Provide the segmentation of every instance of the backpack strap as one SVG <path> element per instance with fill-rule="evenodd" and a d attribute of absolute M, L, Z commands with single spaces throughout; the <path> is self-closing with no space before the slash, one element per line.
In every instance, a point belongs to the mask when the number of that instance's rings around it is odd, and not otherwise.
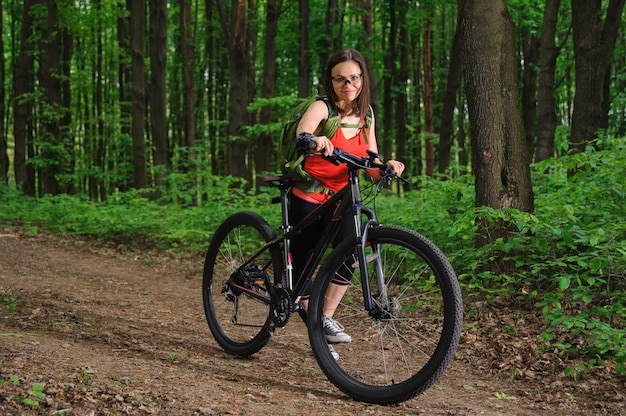
<path fill-rule="evenodd" d="M 334 106 L 326 96 L 318 96 L 317 99 L 325 102 L 327 106 L 329 115 L 328 118 L 317 135 L 320 136 L 325 136 L 330 139 L 340 127 L 345 128 L 354 128 L 363 129 L 364 139 L 366 144 L 369 144 L 368 135 L 368 130 L 371 128 L 372 118 L 373 120 L 371 106 L 368 110 L 365 117 L 365 123 L 360 122 L 355 124 L 347 123 L 341 123 L 339 114 L 336 110 Z"/>

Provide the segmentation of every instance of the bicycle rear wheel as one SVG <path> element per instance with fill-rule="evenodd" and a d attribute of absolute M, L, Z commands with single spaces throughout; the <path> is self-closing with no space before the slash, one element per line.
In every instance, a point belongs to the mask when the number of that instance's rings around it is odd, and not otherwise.
<path fill-rule="evenodd" d="M 332 252 L 320 270 L 314 285 L 309 306 L 308 326 L 311 345 L 318 363 L 331 382 L 342 391 L 356 400 L 379 404 L 396 404 L 422 393 L 439 379 L 452 360 L 460 339 L 463 311 L 461 292 L 456 276 L 448 260 L 434 244 L 418 233 L 398 227 L 377 227 L 369 229 L 366 248 L 369 279 L 368 287 L 375 307 L 369 312 L 364 309 L 364 291 L 355 248 L 355 241 L 345 241 Z M 333 318 L 345 326 L 345 332 L 353 336 L 350 343 L 335 344 L 334 348 L 341 355 L 337 361 L 332 357 L 320 323 L 330 283 L 337 271 L 346 266 L 356 269 L 352 279 Z M 376 283 L 378 278 L 382 278 L 383 284 Z"/>
<path fill-rule="evenodd" d="M 215 232 L 206 254 L 203 275 L 203 304 L 208 325 L 215 339 L 222 348 L 229 353 L 241 356 L 248 356 L 258 351 L 269 341 L 273 327 L 271 315 L 270 296 L 265 281 L 280 283 L 282 268 L 281 252 L 278 244 L 265 246 L 267 242 L 275 239 L 275 233 L 269 224 L 259 215 L 251 212 L 239 212 L 226 219 Z M 256 258 L 252 258 L 261 248 L 265 248 Z"/>

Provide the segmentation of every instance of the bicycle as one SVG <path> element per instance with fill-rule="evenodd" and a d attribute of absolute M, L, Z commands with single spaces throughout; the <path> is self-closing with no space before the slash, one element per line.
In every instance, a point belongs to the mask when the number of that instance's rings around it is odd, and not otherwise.
<path fill-rule="evenodd" d="M 378 224 L 374 208 L 363 206 L 358 171 L 362 169 L 380 169 L 382 179 L 372 192 L 374 200 L 382 185 L 397 177 L 382 161 L 382 156 L 369 151 L 367 157 L 359 157 L 336 149 L 327 159 L 333 163 L 345 163 L 348 167 L 349 183 L 298 224 L 291 224 L 289 217 L 289 191 L 296 179 L 288 176 L 265 177 L 266 183 L 279 189 L 281 195 L 272 199 L 271 203 L 280 203 L 282 216 L 281 233 L 278 237 L 266 220 L 256 213 L 243 211 L 231 215 L 217 229 L 207 250 L 203 274 L 203 303 L 208 326 L 219 345 L 230 354 L 247 357 L 257 352 L 266 345 L 275 329 L 285 327 L 293 313 L 301 314 L 307 325 L 310 343 L 315 357 L 324 374 L 337 388 L 358 401 L 387 405 L 399 403 L 421 394 L 438 380 L 452 361 L 460 339 L 463 314 L 462 296 L 454 270 L 440 249 L 421 234 L 405 228 Z M 331 354 L 321 323 L 325 294 L 336 271 L 347 266 L 354 270 L 350 285 L 334 316 L 352 335 L 352 342 L 334 346 L 342 350 L 342 358 L 335 360 Z M 300 276 L 293 276 L 290 252 L 290 240 L 320 215 L 330 212 L 333 216 Z M 355 219 L 355 237 L 344 241 L 327 254 L 338 228 L 338 220 L 347 216 Z M 307 313 L 298 305 L 307 283 L 313 281 Z"/>

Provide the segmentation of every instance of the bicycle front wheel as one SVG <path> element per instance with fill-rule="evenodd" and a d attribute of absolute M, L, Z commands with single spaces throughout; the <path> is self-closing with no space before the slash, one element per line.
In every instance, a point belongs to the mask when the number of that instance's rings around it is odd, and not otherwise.
<path fill-rule="evenodd" d="M 319 365 L 332 383 L 355 400 L 379 404 L 393 404 L 402 402 L 422 393 L 439 379 L 452 360 L 460 339 L 463 311 L 461 292 L 455 273 L 443 253 L 431 242 L 420 234 L 399 227 L 376 227 L 368 230 L 366 257 L 369 281 L 364 283 L 360 271 L 354 241 L 345 241 L 332 252 L 320 270 L 314 285 L 309 306 L 308 323 L 311 345 Z M 330 282 L 338 275 L 345 275 L 346 270 L 355 270 L 346 292 L 332 317 L 345 327 L 345 332 L 353 337 L 351 342 L 332 345 L 339 355 L 337 361 L 331 355 L 321 322 L 323 314 L 329 315 L 331 311 L 325 309 L 333 304 L 326 299 L 336 297 L 337 286 Z M 365 298 L 371 299 L 370 311 L 365 309 Z"/>
<path fill-rule="evenodd" d="M 271 315 L 270 296 L 265 282 L 279 283 L 282 271 L 282 261 L 280 248 L 277 244 L 269 245 L 265 244 L 275 238 L 275 233 L 269 224 L 259 215 L 251 212 L 239 212 L 226 219 L 215 232 L 206 254 L 203 275 L 203 304 L 208 325 L 216 341 L 226 352 L 241 356 L 248 356 L 258 351 L 269 341 L 273 327 Z"/>

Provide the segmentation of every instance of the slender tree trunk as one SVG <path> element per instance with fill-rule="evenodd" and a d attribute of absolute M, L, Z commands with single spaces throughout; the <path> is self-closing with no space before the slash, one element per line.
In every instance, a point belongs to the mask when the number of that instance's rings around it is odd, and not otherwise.
<path fill-rule="evenodd" d="M 190 150 L 195 146 L 196 134 L 196 129 L 194 93 L 195 88 L 194 65 L 194 42 L 191 25 L 191 0 L 181 0 L 181 14 L 180 18 L 181 24 L 181 35 L 183 83 L 184 84 L 183 95 L 184 130 L 186 138 L 186 144 Z"/>
<path fill-rule="evenodd" d="M 459 29 L 457 25 L 454 36 L 451 49 L 450 56 L 446 88 L 444 96 L 441 118 L 440 139 L 438 147 L 438 172 L 443 174 L 449 169 L 451 160 L 451 152 L 454 128 L 454 114 L 457 103 L 456 96 L 461 84 L 462 74 L 463 69 L 461 55 L 461 38 Z"/>
<path fill-rule="evenodd" d="M 407 12 L 405 4 L 400 2 L 398 9 L 398 25 L 399 27 L 397 48 L 400 59 L 400 63 L 394 79 L 394 85 L 399 86 L 397 90 L 395 101 L 395 109 L 394 116 L 396 133 L 395 140 L 396 147 L 395 158 L 404 162 L 406 171 L 411 173 L 413 168 L 412 158 L 409 152 L 408 121 L 408 100 L 406 88 L 403 87 L 408 83 L 409 75 L 409 40 L 406 16 Z M 409 185 L 407 183 L 404 188 L 409 189 Z M 394 153 L 389 153 L 389 158 Z"/>
<path fill-rule="evenodd" d="M 309 0 L 299 0 L 300 45 L 299 68 L 299 76 L 298 97 L 303 98 L 308 97 L 311 93 L 310 87 L 311 81 L 311 65 L 309 40 L 310 26 L 310 9 Z"/>
<path fill-rule="evenodd" d="M 8 184 L 8 178 L 9 164 L 7 138 L 4 133 L 5 123 L 5 110 L 4 103 L 6 102 L 5 75 L 4 39 L 3 36 L 0 40 L 0 101 L 4 105 L 0 105 L 0 184 Z M 0 19 L 0 33 L 4 33 L 3 23 L 4 19 Z M 4 16 L 3 11 L 2 3 L 0 0 L 0 16 Z"/>
<path fill-rule="evenodd" d="M 106 168 L 105 164 L 106 156 L 106 139 L 104 135 L 104 121 L 101 116 L 103 113 L 103 81 L 102 71 L 103 65 L 103 45 L 101 37 L 96 40 L 95 69 L 93 76 L 95 87 L 93 98 L 92 115 L 92 120 L 97 120 L 97 128 L 89 130 L 93 133 L 90 136 L 93 148 L 93 163 L 99 172 L 105 172 Z M 104 175 L 90 175 L 89 179 L 90 183 L 90 194 L 93 199 L 107 200 L 107 192 L 106 185 L 104 181 Z M 96 10 L 102 11 L 102 0 L 95 1 Z M 101 33 L 102 27 L 102 20 L 98 18 L 97 29 L 97 33 Z M 88 124 L 93 124 L 89 119 Z"/>
<path fill-rule="evenodd" d="M 31 11 L 33 6 L 41 4 L 43 0 L 25 0 L 23 4 L 23 13 L 20 37 L 20 52 L 16 62 L 14 76 L 14 142 L 15 146 L 14 155 L 14 173 L 17 188 L 28 195 L 35 196 L 34 178 L 26 164 L 28 151 L 29 121 L 32 111 L 32 105 L 29 96 L 34 90 L 34 57 L 31 52 L 33 46 L 31 42 L 34 20 Z"/>
<path fill-rule="evenodd" d="M 515 208 L 522 211 L 533 211 L 533 197 L 530 179 L 529 163 L 520 103 L 513 25 L 503 0 L 459 0 L 459 26 L 463 34 L 463 47 L 465 86 L 468 103 L 472 148 L 472 165 L 475 178 L 476 206 L 486 206 L 498 209 Z M 480 225 L 480 233 L 476 244 L 481 245 L 501 237 L 507 239 L 509 230 L 501 224 L 494 226 L 483 220 Z"/>
<path fill-rule="evenodd" d="M 167 66 L 167 21 L 168 13 L 167 0 L 150 0 L 150 86 L 149 91 L 151 136 L 154 148 L 153 153 L 153 159 L 156 170 L 155 185 L 164 185 L 163 180 L 167 173 L 168 167 L 167 118 L 166 78 Z"/>
<path fill-rule="evenodd" d="M 578 151 L 583 151 L 587 145 L 595 139 L 598 130 L 606 127 L 607 116 L 605 103 L 608 98 L 606 97 L 605 82 L 610 70 L 610 66 L 621 21 L 625 0 L 610 0 L 606 13 L 604 24 L 601 20 L 601 10 L 602 2 L 585 0 L 571 0 L 575 66 L 575 91 L 570 140 L 572 148 Z"/>
<path fill-rule="evenodd" d="M 120 54 L 118 68 L 118 85 L 120 108 L 120 135 L 123 137 L 132 137 L 131 107 L 132 103 L 131 92 L 131 66 L 127 64 L 127 57 L 131 55 L 130 38 L 131 36 L 129 24 L 129 20 L 125 15 L 121 9 L 117 21 L 117 32 Z M 118 141 L 113 140 L 108 151 L 113 156 L 109 158 L 107 170 L 113 172 L 116 168 L 116 164 L 122 163 L 132 165 L 133 161 L 133 156 L 124 151 L 124 146 Z M 113 179 L 110 185 L 111 189 L 118 189 L 121 191 L 125 191 L 132 187 L 132 178 L 124 177 L 119 179 Z M 127 0 L 126 9 L 130 10 L 130 2 L 133 0 Z"/>
<path fill-rule="evenodd" d="M 397 48 L 396 50 L 398 29 L 397 21 L 396 0 L 391 0 L 388 8 L 389 18 L 389 22 L 386 37 L 383 32 L 383 40 L 388 43 L 383 45 L 384 54 L 383 61 L 384 68 L 382 80 L 384 85 L 383 92 L 383 101 L 382 103 L 384 116 L 381 123 L 379 118 L 378 123 L 380 131 L 385 132 L 382 135 L 377 133 L 377 137 L 379 144 L 379 148 L 383 149 L 382 153 L 388 157 L 393 154 L 393 140 L 390 139 L 396 135 L 394 127 L 394 100 L 392 94 L 395 84 L 397 70 L 395 64 L 395 60 L 397 56 Z M 395 157 L 400 158 L 396 153 Z"/>
<path fill-rule="evenodd" d="M 71 75 L 74 38 L 69 28 L 64 25 L 60 31 L 62 50 L 62 56 L 60 66 L 60 71 L 62 75 L 60 80 L 61 96 L 61 104 L 62 112 L 60 122 L 62 141 L 65 147 L 65 154 L 69 156 L 65 167 L 65 173 L 72 178 L 75 174 L 76 162 L 75 141 L 72 131 L 72 100 Z M 72 194 L 76 193 L 76 185 L 74 181 L 67 181 L 62 184 L 61 192 Z M 73 3 L 68 0 L 63 2 L 63 11 L 67 10 L 71 7 L 74 7 Z"/>
<path fill-rule="evenodd" d="M 537 92 L 537 68 L 539 65 L 539 58 L 540 38 L 526 30 L 522 35 L 524 69 L 523 67 L 522 103 L 524 127 L 526 138 L 529 160 L 532 160 L 537 126 L 537 106 L 536 102 Z"/>
<path fill-rule="evenodd" d="M 539 54 L 540 66 L 537 105 L 537 139 L 535 153 L 535 161 L 538 162 L 549 158 L 553 156 L 554 138 L 557 123 L 556 114 L 556 105 L 554 95 L 554 87 L 556 67 L 556 62 L 559 51 L 555 44 L 555 38 L 560 0 L 547 0 L 545 6 L 543 19 Z"/>
<path fill-rule="evenodd" d="M 339 39 L 341 30 L 341 23 L 339 15 L 339 11 L 338 0 L 328 0 L 325 18 L 324 20 L 325 24 L 325 32 L 327 36 L 323 39 L 322 48 L 320 52 L 320 62 L 323 71 L 325 67 L 332 53 L 340 47 Z M 320 92 L 324 93 L 320 84 Z"/>
<path fill-rule="evenodd" d="M 423 28 L 423 40 L 422 44 L 424 91 L 423 102 L 424 100 L 424 132 L 426 136 L 425 147 L 426 171 L 426 175 L 430 177 L 434 176 L 434 166 L 435 160 L 433 138 L 433 82 L 432 65 L 431 42 L 431 35 L 432 35 L 430 23 L 431 19 L 431 13 L 424 19 Z"/>
<path fill-rule="evenodd" d="M 278 30 L 278 24 L 279 14 L 276 0 L 268 0 L 266 7 L 265 42 L 263 56 L 263 77 L 261 87 L 261 98 L 270 98 L 274 93 L 274 89 L 276 78 L 276 38 Z M 254 153 L 255 161 L 255 168 L 257 173 L 270 171 L 270 161 L 278 158 L 272 158 L 273 143 L 271 133 L 267 130 L 260 134 L 256 146 Z M 265 125 L 269 125 L 272 117 L 272 106 L 266 106 L 261 109 L 260 114 L 260 124 Z M 257 181 L 257 188 L 261 185 L 261 181 Z"/>
<path fill-rule="evenodd" d="M 131 81 L 132 85 L 131 92 L 131 125 L 133 148 L 134 187 L 139 189 L 148 187 L 146 152 L 145 123 L 145 75 L 144 52 L 146 25 L 146 5 L 144 0 L 129 0 L 130 6 L 130 13 L 131 47 L 132 60 Z"/>
<path fill-rule="evenodd" d="M 375 67 L 371 57 L 376 55 L 376 51 L 374 49 L 374 42 L 373 42 L 375 35 L 373 21 L 373 14 L 374 16 L 372 1 L 370 0 L 361 0 L 362 4 L 361 5 L 366 12 L 362 15 L 362 22 L 364 34 L 365 56 L 364 55 L 368 69 L 368 74 L 370 82 L 370 101 L 375 115 L 378 114 L 379 104 L 378 79 L 377 79 Z M 377 123 L 376 127 L 379 131 L 380 127 Z M 377 130 L 377 137 L 380 136 Z"/>

